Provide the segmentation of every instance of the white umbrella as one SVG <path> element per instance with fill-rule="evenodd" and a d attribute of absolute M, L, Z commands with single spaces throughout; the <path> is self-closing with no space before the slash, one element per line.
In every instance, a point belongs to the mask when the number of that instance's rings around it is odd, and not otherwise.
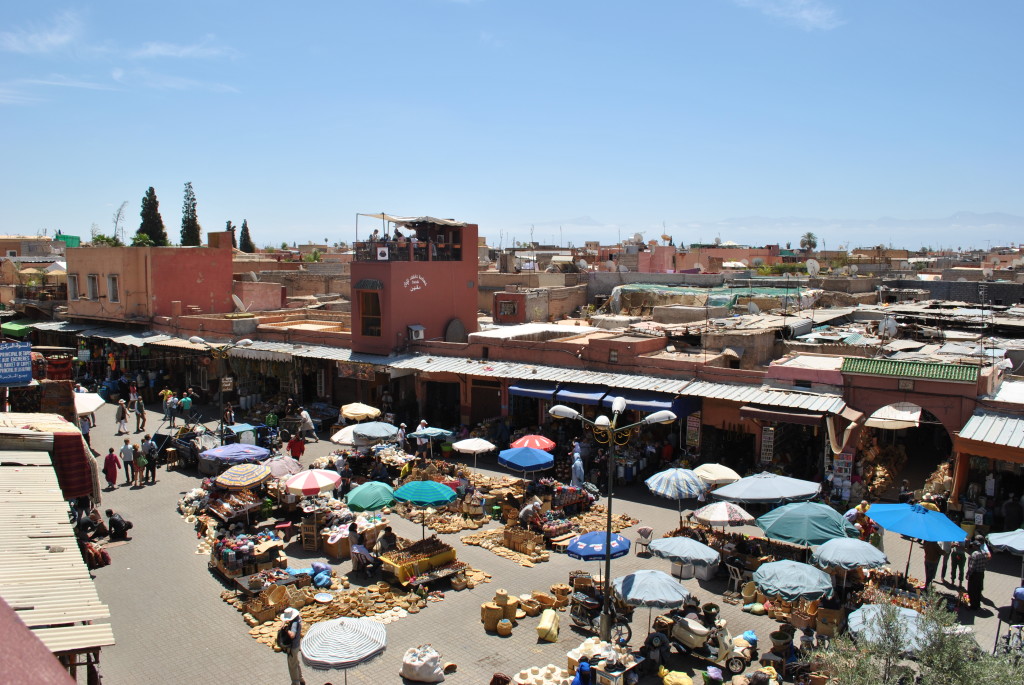
<path fill-rule="evenodd" d="M 476 468 L 477 462 L 477 457 L 479 454 L 495 450 L 496 446 L 488 441 L 481 438 L 470 438 L 453 443 L 452 447 L 454 450 L 462 453 L 473 454 L 474 458 L 474 468 Z"/>
<path fill-rule="evenodd" d="M 341 413 L 346 419 L 356 420 L 373 419 L 381 416 L 381 410 L 358 402 L 342 406 Z"/>
<path fill-rule="evenodd" d="M 710 485 L 726 485 L 740 480 L 741 476 L 734 470 L 726 466 L 715 463 L 709 463 L 700 465 L 694 469 L 694 473 L 703 480 Z"/>
<path fill-rule="evenodd" d="M 746 525 L 754 523 L 754 517 L 741 507 L 730 502 L 715 502 L 699 509 L 694 513 L 693 517 L 700 522 L 710 526 L 733 526 Z"/>
<path fill-rule="evenodd" d="M 347 669 L 371 659 L 385 651 L 387 640 L 386 629 L 381 623 L 365 618 L 352 618 L 344 617 L 316 623 L 311 626 L 302 639 L 300 649 L 304 663 L 315 670 L 344 670 L 347 684 Z"/>

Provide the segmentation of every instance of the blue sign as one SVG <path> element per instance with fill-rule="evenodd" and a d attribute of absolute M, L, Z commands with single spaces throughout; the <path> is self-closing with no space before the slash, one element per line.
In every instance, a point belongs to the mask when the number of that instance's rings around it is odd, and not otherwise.
<path fill-rule="evenodd" d="M 31 383 L 32 377 L 31 343 L 26 342 L 0 343 L 0 386 L 23 385 Z"/>

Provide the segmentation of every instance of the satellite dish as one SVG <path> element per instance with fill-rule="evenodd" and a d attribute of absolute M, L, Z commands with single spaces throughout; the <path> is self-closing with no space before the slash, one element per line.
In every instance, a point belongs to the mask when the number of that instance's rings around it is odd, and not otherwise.
<path fill-rule="evenodd" d="M 629 271 L 628 267 L 624 265 L 619 265 L 618 270 L 621 273 L 625 273 Z"/>
<path fill-rule="evenodd" d="M 237 295 L 233 294 L 231 296 L 237 311 L 244 313 L 248 311 L 248 307 L 246 307 L 241 299 Z"/>
<path fill-rule="evenodd" d="M 964 277 L 960 277 L 956 280 L 959 282 L 966 282 L 967 279 Z"/>
<path fill-rule="evenodd" d="M 577 263 L 578 268 L 581 270 L 587 270 L 589 265 L 588 264 L 585 259 L 579 259 Z"/>
<path fill-rule="evenodd" d="M 897 332 L 897 325 L 895 320 L 890 317 L 886 317 L 880 322 L 879 327 L 880 332 L 883 335 L 891 338 L 895 336 Z"/>
<path fill-rule="evenodd" d="M 808 259 L 806 263 L 806 269 L 809 276 L 813 278 L 819 274 L 820 270 L 820 265 L 818 261 L 814 259 Z"/>
<path fill-rule="evenodd" d="M 1019 258 L 1015 258 L 1012 262 L 1013 266 L 1016 267 L 1020 266 L 1024 263 L 1024 259 Z"/>
<path fill-rule="evenodd" d="M 855 264 L 850 266 L 850 273 L 855 274 L 859 271 L 859 267 Z"/>
<path fill-rule="evenodd" d="M 753 265 L 756 266 L 762 266 L 764 263 L 764 259 L 761 257 L 757 257 L 753 259 Z"/>
<path fill-rule="evenodd" d="M 661 234 L 661 239 L 667 242 L 671 240 L 672 238 L 671 236 L 664 234 L 662 236 Z"/>
<path fill-rule="evenodd" d="M 633 237 L 634 242 L 638 243 L 642 243 L 643 241 L 643 237 L 642 233 L 635 233 Z"/>
<path fill-rule="evenodd" d="M 258 282 L 259 278 L 257 274 L 253 271 L 249 271 L 251 272 L 248 272 L 248 276 L 252 282 Z"/>
<path fill-rule="evenodd" d="M 755 315 L 759 314 L 761 310 L 758 306 L 754 301 L 750 301 L 747 305 L 748 311 L 751 315 Z"/>
<path fill-rule="evenodd" d="M 745 267 L 749 266 L 750 263 L 748 259 L 741 259 L 740 262 Z"/>
<path fill-rule="evenodd" d="M 982 273 L 985 278 L 990 278 L 992 277 L 994 273 L 993 269 L 989 268 L 985 268 L 987 269 L 983 269 Z"/>
<path fill-rule="evenodd" d="M 616 266 L 614 261 L 609 259 L 606 263 L 606 268 L 610 271 L 614 271 L 616 270 Z"/>
<path fill-rule="evenodd" d="M 716 237 L 714 241 L 714 243 L 717 247 L 717 245 L 721 245 L 722 242 L 720 237 Z"/>

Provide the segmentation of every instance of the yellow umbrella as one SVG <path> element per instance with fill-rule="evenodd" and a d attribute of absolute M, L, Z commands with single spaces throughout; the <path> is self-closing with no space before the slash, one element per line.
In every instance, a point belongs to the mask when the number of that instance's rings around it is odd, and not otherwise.
<path fill-rule="evenodd" d="M 347 419 L 360 421 L 366 419 L 380 417 L 381 410 L 358 402 L 342 406 L 342 415 Z"/>

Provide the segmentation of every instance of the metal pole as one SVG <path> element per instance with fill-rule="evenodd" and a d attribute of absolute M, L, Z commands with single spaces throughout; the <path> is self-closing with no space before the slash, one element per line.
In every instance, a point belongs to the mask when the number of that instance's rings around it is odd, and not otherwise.
<path fill-rule="evenodd" d="M 606 434 L 608 438 L 609 451 L 608 470 L 608 493 L 606 527 L 604 586 L 604 603 L 599 635 L 602 640 L 609 641 L 611 637 L 612 618 L 611 609 L 612 590 L 611 573 L 612 538 L 613 506 L 613 486 L 616 469 L 615 456 L 615 429 L 619 415 L 615 413 Z"/>

